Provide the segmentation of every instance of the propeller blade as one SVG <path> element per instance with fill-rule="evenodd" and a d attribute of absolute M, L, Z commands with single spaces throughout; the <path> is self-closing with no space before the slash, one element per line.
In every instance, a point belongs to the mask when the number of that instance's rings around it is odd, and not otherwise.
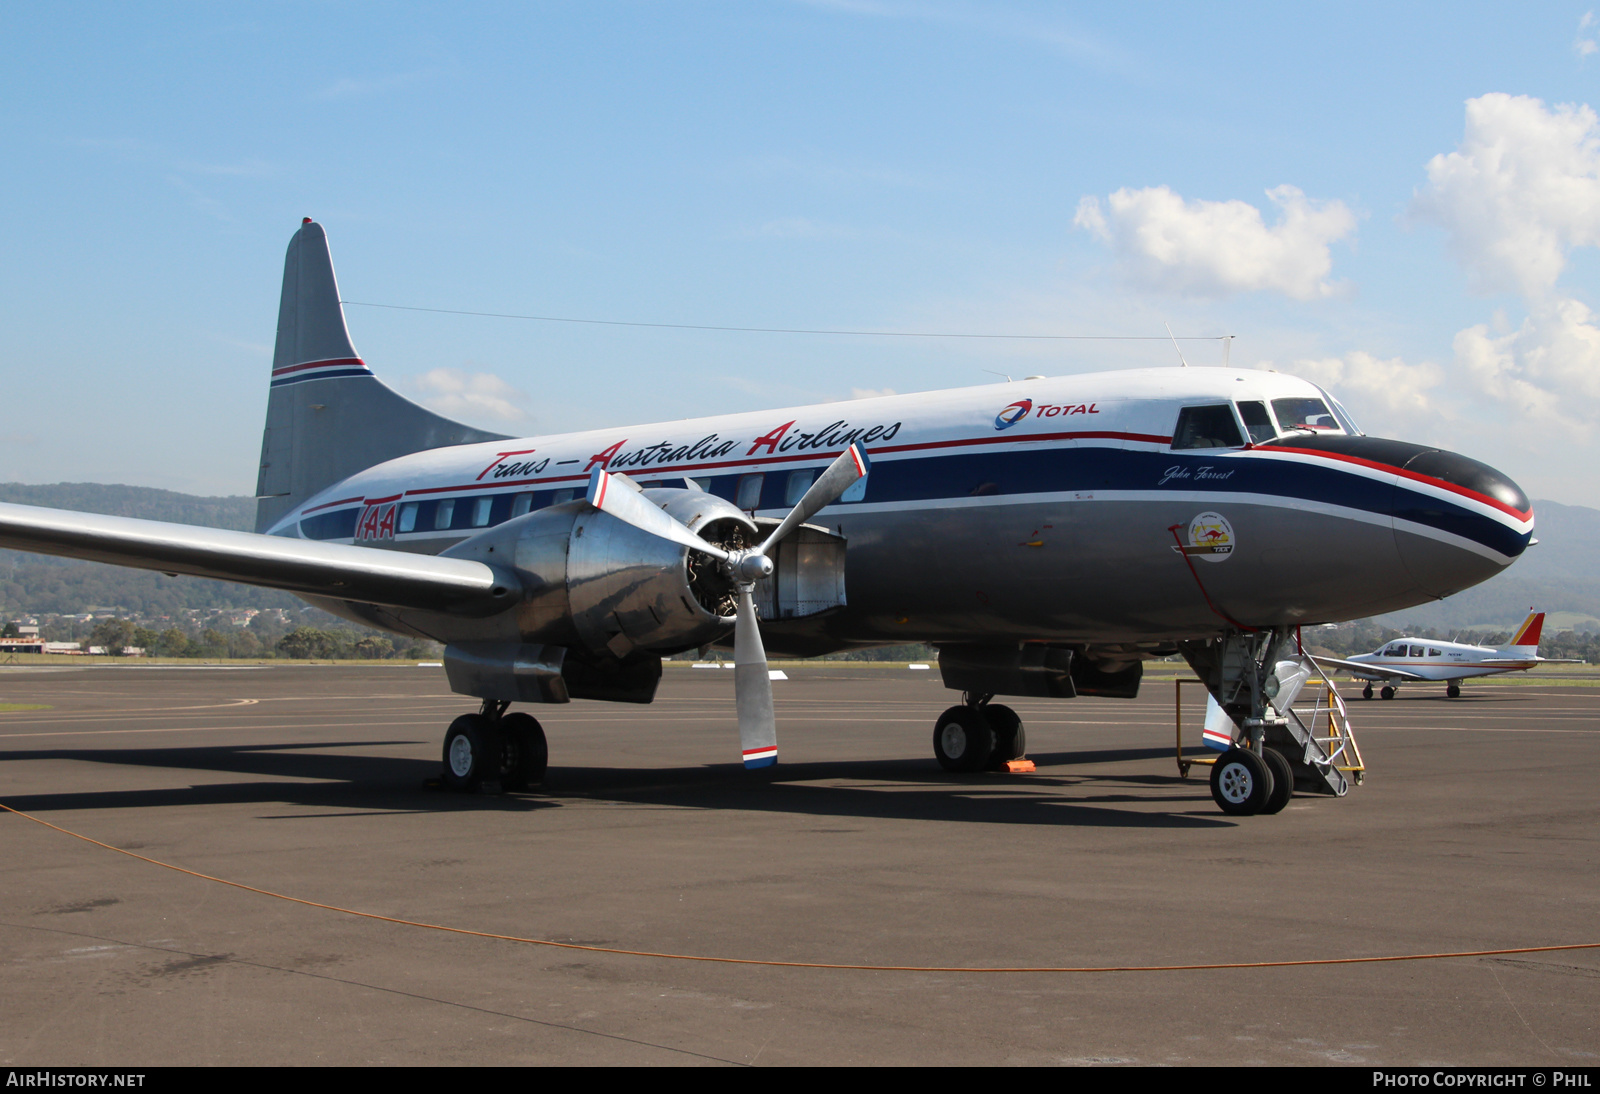
<path fill-rule="evenodd" d="M 807 490 L 798 503 L 785 517 L 772 534 L 763 541 L 763 548 L 774 545 L 821 509 L 834 502 L 852 485 L 867 474 L 870 468 L 870 462 L 864 449 L 858 444 L 853 444 L 832 462 Z"/>
<path fill-rule="evenodd" d="M 675 518 L 644 497 L 640 489 L 623 475 L 607 473 L 598 467 L 591 476 L 586 498 L 591 506 L 646 532 L 705 553 L 724 561 L 731 557 L 727 551 L 703 539 Z"/>
<path fill-rule="evenodd" d="M 771 683 L 764 647 L 759 631 L 752 594 L 752 585 L 740 585 L 735 630 L 735 678 L 736 702 L 743 762 L 747 770 L 775 765 L 777 757 L 776 732 Z"/>

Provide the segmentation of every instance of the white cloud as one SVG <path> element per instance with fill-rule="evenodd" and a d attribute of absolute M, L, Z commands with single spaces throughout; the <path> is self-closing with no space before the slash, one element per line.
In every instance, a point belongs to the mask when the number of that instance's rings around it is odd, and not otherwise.
<path fill-rule="evenodd" d="M 1539 99 L 1493 92 L 1466 102 L 1465 134 L 1457 151 L 1436 156 L 1426 165 L 1430 183 L 1413 198 L 1412 214 L 1444 226 L 1453 254 L 1467 270 L 1476 289 L 1487 291 L 1512 289 L 1531 299 L 1550 292 L 1565 266 L 1568 249 L 1600 244 L 1600 120 L 1587 105 L 1563 104 L 1551 110 Z"/>
<path fill-rule="evenodd" d="M 1580 19 L 1577 34 L 1573 43 L 1573 49 L 1580 59 L 1584 59 L 1600 50 L 1600 45 L 1593 36 L 1585 36 L 1585 32 L 1597 26 L 1597 21 L 1593 11 L 1588 11 Z"/>
<path fill-rule="evenodd" d="M 874 389 L 852 388 L 850 398 L 856 400 L 895 396 L 896 390 L 886 387 L 881 389 Z"/>
<path fill-rule="evenodd" d="M 452 368 L 437 368 L 406 381 L 404 386 L 430 409 L 453 418 L 486 419 L 509 423 L 524 421 L 529 417 L 525 408 L 529 401 L 529 396 L 492 373 L 472 373 Z"/>
<path fill-rule="evenodd" d="M 1440 402 L 1439 395 L 1447 377 L 1444 368 L 1432 361 L 1411 365 L 1398 358 L 1382 359 L 1363 351 L 1356 351 L 1341 357 L 1296 360 L 1282 370 L 1310 380 L 1327 389 L 1343 402 L 1348 401 L 1363 427 L 1372 432 L 1396 432 L 1408 426 L 1414 426 L 1419 416 L 1454 417 L 1452 410 Z M 1269 361 L 1258 367 L 1273 367 Z"/>
<path fill-rule="evenodd" d="M 1313 201 L 1295 186 L 1283 185 L 1266 192 L 1279 211 L 1278 221 L 1268 228 L 1259 209 L 1243 201 L 1187 200 L 1166 186 L 1118 190 L 1108 197 L 1104 210 L 1097 196 L 1083 197 L 1073 222 L 1112 247 L 1135 281 L 1156 289 L 1216 297 L 1243 291 L 1277 291 L 1302 301 L 1331 295 L 1340 289 L 1327 280 L 1332 263 L 1329 247 L 1355 230 L 1356 217 L 1341 201 Z"/>
<path fill-rule="evenodd" d="M 1510 410 L 1514 418 L 1530 426 L 1553 426 L 1587 436 L 1600 409 L 1600 330 L 1590 309 L 1579 300 L 1557 299 L 1536 309 L 1515 332 L 1495 336 L 1482 324 L 1459 331 L 1453 342 L 1456 366 L 1477 394 Z"/>

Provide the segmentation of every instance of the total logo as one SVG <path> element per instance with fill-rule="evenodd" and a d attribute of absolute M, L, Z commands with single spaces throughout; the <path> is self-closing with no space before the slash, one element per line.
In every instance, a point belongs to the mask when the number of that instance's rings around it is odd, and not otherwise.
<path fill-rule="evenodd" d="M 995 418 L 995 429 L 1004 430 L 1014 425 L 1026 417 L 1033 407 L 1032 399 L 1024 399 L 1006 406 Z"/>
<path fill-rule="evenodd" d="M 1031 414 L 1036 418 L 1044 418 L 1085 414 L 1099 414 L 1097 403 L 1060 405 L 1052 404 L 1041 404 L 1036 407 L 1031 399 L 1024 399 L 1006 406 L 995 418 L 995 429 L 1004 430 L 1018 423 Z"/>

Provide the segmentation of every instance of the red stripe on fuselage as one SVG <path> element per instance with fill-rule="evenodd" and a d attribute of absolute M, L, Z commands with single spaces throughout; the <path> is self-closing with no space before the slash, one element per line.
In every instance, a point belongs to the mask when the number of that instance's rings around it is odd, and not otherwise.
<path fill-rule="evenodd" d="M 866 450 L 873 458 L 892 453 L 993 444 L 1015 444 L 1021 441 L 1054 441 L 1084 439 L 1115 439 L 1169 445 L 1171 437 L 1120 432 L 1096 431 L 1069 433 L 1045 434 L 1023 437 L 1009 435 L 1001 437 L 939 441 L 893 446 L 883 446 Z M 678 477 L 694 471 L 832 459 L 841 454 L 841 450 L 756 458 L 748 458 L 666 467 L 623 470 L 615 473 L 626 474 L 631 478 Z M 492 484 L 498 488 L 587 480 L 586 474 L 567 475 L 506 481 Z M 407 496 L 474 489 L 482 484 L 469 483 L 449 486 L 408 489 Z"/>
<path fill-rule="evenodd" d="M 1533 516 L 1531 508 L 1525 511 L 1518 510 L 1492 497 L 1449 482 L 1392 465 L 1344 454 L 1282 446 L 1272 446 L 1253 449 L 1261 453 L 1285 452 L 1334 460 L 1353 464 L 1396 475 L 1443 489 L 1496 508 L 1523 521 L 1531 520 Z"/>

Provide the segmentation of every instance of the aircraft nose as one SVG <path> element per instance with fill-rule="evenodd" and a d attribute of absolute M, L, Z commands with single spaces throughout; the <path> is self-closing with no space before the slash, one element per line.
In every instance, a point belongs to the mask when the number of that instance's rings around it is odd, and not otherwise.
<path fill-rule="evenodd" d="M 1287 449 L 1317 455 L 1356 465 L 1367 480 L 1367 505 L 1389 517 L 1398 554 L 1413 591 L 1434 597 L 1444 597 L 1494 576 L 1518 558 L 1532 537 L 1533 513 L 1525 493 L 1509 476 L 1477 460 L 1430 446 L 1372 437 L 1336 435 L 1288 438 L 1275 443 Z M 1389 483 L 1378 488 L 1370 476 L 1380 472 Z"/>
<path fill-rule="evenodd" d="M 1483 463 L 1452 452 L 1417 446 L 1417 452 L 1394 464 L 1399 472 L 1392 510 L 1397 548 L 1404 564 L 1420 588 L 1434 596 L 1447 596 L 1492 577 L 1518 558 L 1531 539 L 1534 517 L 1526 494 L 1509 476 Z"/>

